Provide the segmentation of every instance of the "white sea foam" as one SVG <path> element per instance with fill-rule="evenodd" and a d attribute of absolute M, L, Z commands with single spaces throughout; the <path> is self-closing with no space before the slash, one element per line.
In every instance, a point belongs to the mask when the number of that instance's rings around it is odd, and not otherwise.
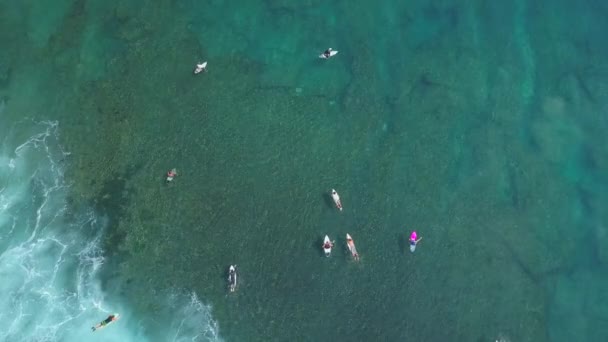
<path fill-rule="evenodd" d="M 103 252 L 100 248 L 104 224 L 92 209 L 66 215 L 69 210 L 66 200 L 69 184 L 65 181 L 61 161 L 69 154 L 62 150 L 57 142 L 58 122 L 31 123 L 16 125 L 13 130 L 20 129 L 20 134 L 9 134 L 1 146 L 0 165 L 0 295 L 0 341 L 177 341 L 219 341 L 217 322 L 212 319 L 210 307 L 202 303 L 194 293 L 184 295 L 177 291 L 171 295 L 166 309 L 172 318 L 164 330 L 165 336 L 149 336 L 144 318 L 134 317 L 127 307 L 111 294 L 102 292 L 98 275 L 104 264 Z M 114 312 L 121 312 L 121 320 L 102 331 L 92 333 L 90 327 Z M 34 128 L 37 132 L 24 142 L 15 141 L 17 136 Z M 166 296 L 157 299 L 163 303 Z"/>

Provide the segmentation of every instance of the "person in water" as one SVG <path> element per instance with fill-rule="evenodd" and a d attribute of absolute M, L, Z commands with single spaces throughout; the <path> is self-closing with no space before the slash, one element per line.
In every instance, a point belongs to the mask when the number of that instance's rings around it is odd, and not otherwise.
<path fill-rule="evenodd" d="M 118 316 L 114 314 L 113 314 L 109 316 L 105 320 L 96 325 L 97 326 L 92 327 L 92 331 L 94 331 L 103 327 L 112 322 L 117 320 L 118 318 Z"/>
<path fill-rule="evenodd" d="M 328 48 L 323 54 L 324 57 L 326 58 L 330 58 L 331 56 L 331 54 L 332 48 Z"/>
<path fill-rule="evenodd" d="M 323 246 L 324 249 L 329 249 L 333 247 L 334 246 L 332 242 L 330 241 L 329 241 L 323 244 Z"/>
<path fill-rule="evenodd" d="M 176 177 L 178 175 L 176 169 L 174 168 L 167 172 L 167 176 L 166 181 L 169 182 L 173 181 L 174 177 Z"/>
<path fill-rule="evenodd" d="M 336 189 L 332 189 L 332 199 L 333 199 L 336 206 L 340 211 L 342 210 L 342 206 L 339 195 L 338 194 L 335 190 Z"/>
<path fill-rule="evenodd" d="M 207 62 L 205 62 L 197 64 L 195 69 L 194 73 L 197 74 L 201 72 L 205 72 L 207 71 L 206 66 L 207 68 Z"/>
<path fill-rule="evenodd" d="M 228 278 L 230 290 L 232 292 L 234 292 L 236 287 L 236 265 L 234 265 L 234 269 L 231 268 L 229 271 L 229 276 Z"/>
<path fill-rule="evenodd" d="M 354 244 L 354 242 L 351 238 L 347 239 L 347 245 L 348 245 L 350 250 L 351 250 L 352 255 L 355 261 L 358 261 L 359 259 L 359 255 Z"/>
<path fill-rule="evenodd" d="M 410 236 L 409 243 L 410 241 L 410 246 L 411 246 L 415 247 L 417 244 L 422 238 L 423 237 L 418 238 L 417 235 L 416 231 L 413 231 Z"/>

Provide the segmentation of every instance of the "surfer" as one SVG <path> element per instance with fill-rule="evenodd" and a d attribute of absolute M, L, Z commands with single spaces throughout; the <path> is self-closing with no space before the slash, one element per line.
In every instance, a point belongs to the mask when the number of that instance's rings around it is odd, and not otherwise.
<path fill-rule="evenodd" d="M 202 63 L 196 65 L 196 67 L 194 71 L 194 74 L 198 74 L 202 72 L 206 72 L 207 71 L 206 66 L 207 66 L 207 62 L 206 61 Z"/>
<path fill-rule="evenodd" d="M 173 181 L 174 177 L 176 177 L 178 175 L 176 169 L 174 168 L 167 172 L 167 177 L 166 179 L 167 183 Z"/>
<path fill-rule="evenodd" d="M 326 59 L 328 59 L 336 55 L 339 52 L 336 50 L 331 49 L 333 48 L 328 48 L 328 49 L 323 52 L 323 53 L 319 55 L 319 58 Z"/>
<path fill-rule="evenodd" d="M 357 251 L 353 240 L 349 234 L 347 234 L 347 244 L 350 251 L 355 261 L 357 261 L 359 260 L 359 256 Z"/>
<path fill-rule="evenodd" d="M 332 247 L 334 246 L 335 241 L 332 242 L 329 238 L 329 236 L 327 235 L 325 235 L 324 241 L 322 245 L 326 257 L 329 257 L 331 254 Z"/>
<path fill-rule="evenodd" d="M 326 250 L 333 248 L 334 244 L 330 241 L 326 241 L 323 245 L 323 248 Z"/>
<path fill-rule="evenodd" d="M 230 292 L 234 292 L 236 287 L 237 281 L 236 265 L 231 265 L 229 269 L 229 277 L 228 277 Z"/>
<path fill-rule="evenodd" d="M 92 327 L 92 331 L 95 331 L 104 327 L 114 321 L 118 320 L 119 316 L 118 314 L 113 314 L 111 315 L 110 315 L 104 320 L 98 324 L 96 326 Z"/>
<path fill-rule="evenodd" d="M 341 202 L 339 195 L 334 188 L 332 191 L 331 195 L 334 202 L 337 208 L 341 211 L 343 210 Z"/>
<path fill-rule="evenodd" d="M 413 231 L 410 236 L 409 240 L 410 246 L 410 251 L 413 252 L 415 251 L 417 243 L 422 239 L 422 237 L 418 238 L 417 235 L 416 231 Z"/>

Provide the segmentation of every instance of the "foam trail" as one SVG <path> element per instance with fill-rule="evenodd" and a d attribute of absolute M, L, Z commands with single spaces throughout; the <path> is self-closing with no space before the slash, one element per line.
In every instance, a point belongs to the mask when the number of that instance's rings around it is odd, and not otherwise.
<path fill-rule="evenodd" d="M 175 293 L 166 307 L 166 336 L 149 336 L 147 326 L 113 295 L 102 291 L 98 275 L 104 263 L 101 245 L 104 223 L 91 208 L 76 212 L 67 205 L 66 197 L 70 187 L 65 180 L 61 162 L 70 154 L 62 150 L 58 142 L 58 123 L 23 121 L 13 126 L 2 143 L 0 157 L 0 280 L 0 341 L 158 341 L 219 341 L 218 328 L 210 313 L 211 309 L 200 301 L 194 292 L 187 295 Z M 92 333 L 90 327 L 114 312 L 121 312 L 121 320 L 102 331 Z M 30 136 L 24 141 L 18 141 L 23 134 Z"/>
<path fill-rule="evenodd" d="M 175 331 L 172 337 L 171 341 L 175 342 L 198 341 L 215 341 L 219 340 L 217 323 L 213 320 L 210 314 L 210 307 L 204 304 L 200 301 L 195 293 L 191 293 L 189 303 L 178 308 L 172 308 L 178 312 L 178 316 L 183 317 L 175 328 L 175 322 L 169 331 Z M 184 295 L 174 294 L 172 300 L 178 300 Z M 197 317 L 197 319 L 192 319 L 192 317 Z"/>

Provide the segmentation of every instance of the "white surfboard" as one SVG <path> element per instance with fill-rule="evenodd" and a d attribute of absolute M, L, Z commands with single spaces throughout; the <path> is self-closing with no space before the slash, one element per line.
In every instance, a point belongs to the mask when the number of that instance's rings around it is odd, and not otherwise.
<path fill-rule="evenodd" d="M 416 246 L 416 244 L 411 244 L 410 242 L 410 250 L 412 253 L 415 252 Z"/>
<path fill-rule="evenodd" d="M 358 253 L 355 246 L 354 241 L 351 236 L 347 233 L 346 236 L 347 244 L 348 248 L 352 255 L 355 259 L 356 261 L 358 258 Z M 349 240 L 353 242 L 350 245 L 349 242 L 348 244 Z"/>
<path fill-rule="evenodd" d="M 327 57 L 323 54 L 319 55 L 319 58 L 327 59 L 332 57 L 336 55 L 339 52 L 335 50 L 331 50 L 333 51 L 330 51 L 330 55 L 331 56 Z"/>
<path fill-rule="evenodd" d="M 334 188 L 333 190 L 332 188 L 331 195 L 333 200 L 337 208 L 341 211 L 343 210 L 343 209 L 339 195 Z"/>
<path fill-rule="evenodd" d="M 234 292 L 236 288 L 237 284 L 237 274 L 235 265 L 231 265 L 229 269 L 229 278 L 228 276 L 229 286 L 230 292 Z"/>
<path fill-rule="evenodd" d="M 194 70 L 194 74 L 198 74 L 206 70 L 207 62 L 207 61 L 204 62 L 200 64 L 197 64 L 195 69 Z"/>
<path fill-rule="evenodd" d="M 324 244 L 323 246 L 326 257 L 329 257 L 331 254 L 331 247 L 327 248 L 325 248 L 325 245 L 329 243 L 330 245 L 331 243 L 331 242 L 327 234 L 324 239 Z"/>

